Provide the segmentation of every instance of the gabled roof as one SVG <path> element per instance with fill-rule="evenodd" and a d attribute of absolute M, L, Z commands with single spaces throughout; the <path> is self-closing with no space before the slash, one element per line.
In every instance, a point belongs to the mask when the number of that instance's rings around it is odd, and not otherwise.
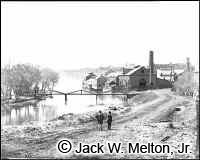
<path fill-rule="evenodd" d="M 86 74 L 88 75 L 92 75 L 96 76 L 97 75 L 92 72 Z"/>
<path fill-rule="evenodd" d="M 98 76 L 91 72 L 87 74 L 85 78 L 86 81 L 90 79 L 95 78 Z"/>
<path fill-rule="evenodd" d="M 98 75 L 98 77 L 97 75 L 95 79 L 101 78 L 105 78 L 106 77 L 102 75 Z"/>
<path fill-rule="evenodd" d="M 109 73 L 106 77 L 116 77 L 122 74 L 121 72 L 111 72 L 113 73 Z"/>
<path fill-rule="evenodd" d="M 135 72 L 142 68 L 144 68 L 144 66 L 135 66 L 137 67 L 133 68 L 134 69 L 130 71 L 126 74 L 124 75 L 131 75 Z"/>

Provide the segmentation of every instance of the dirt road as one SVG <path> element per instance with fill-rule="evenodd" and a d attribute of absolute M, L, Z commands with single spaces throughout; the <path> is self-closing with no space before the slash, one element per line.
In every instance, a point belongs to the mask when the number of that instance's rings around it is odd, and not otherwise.
<path fill-rule="evenodd" d="M 167 89 L 157 90 L 147 91 L 142 94 L 132 98 L 129 102 L 129 104 L 114 111 L 112 111 L 113 115 L 113 119 L 112 130 L 108 131 L 105 123 L 104 126 L 104 131 L 98 132 L 96 126 L 96 121 L 92 119 L 92 116 L 88 119 L 79 123 L 70 124 L 66 121 L 70 119 L 66 119 L 54 122 L 44 127 L 27 128 L 27 127 L 22 128 L 18 127 L 10 129 L 5 127 L 2 129 L 1 138 L 2 157 L 18 157 L 22 158 L 26 157 L 49 158 L 82 158 L 80 157 L 89 158 L 194 158 L 195 154 L 196 130 L 196 116 L 194 103 L 191 98 L 178 96 Z M 150 142 L 159 143 L 165 143 L 170 144 L 173 150 L 175 150 L 173 155 L 152 155 L 144 154 L 146 155 L 130 154 L 111 154 L 107 153 L 99 155 L 94 155 L 90 154 L 86 155 L 78 155 L 73 153 L 63 154 L 59 153 L 56 145 L 59 139 L 69 139 L 73 142 L 73 146 L 76 146 L 78 142 L 82 142 L 90 144 L 92 143 L 121 142 L 124 144 L 122 149 L 126 151 L 126 144 L 129 142 L 136 143 L 134 142 L 146 143 Z M 186 154 L 178 155 L 176 151 L 181 142 L 189 143 L 191 154 Z"/>

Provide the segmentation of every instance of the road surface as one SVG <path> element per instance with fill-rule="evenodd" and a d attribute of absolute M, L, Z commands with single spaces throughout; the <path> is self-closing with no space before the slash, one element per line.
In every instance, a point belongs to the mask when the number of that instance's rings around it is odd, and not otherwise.
<path fill-rule="evenodd" d="M 184 97 L 176 95 L 168 89 L 146 91 L 141 95 L 134 97 L 129 101 L 129 105 L 120 108 L 115 111 L 112 111 L 113 117 L 112 130 L 108 131 L 106 123 L 104 123 L 103 131 L 98 131 L 97 128 L 96 121 L 90 117 L 94 116 L 91 114 L 89 119 L 80 121 L 81 117 L 79 117 L 79 123 L 73 123 L 69 124 L 69 119 L 60 120 L 55 122 L 53 121 L 44 127 L 32 126 L 22 128 L 18 127 L 11 128 L 5 127 L 2 129 L 1 138 L 2 157 L 21 158 L 27 157 L 40 158 L 82 158 L 80 157 L 89 158 L 125 158 L 194 158 L 196 153 L 195 152 L 197 130 L 196 127 L 196 115 L 194 102 L 192 98 L 188 97 Z M 155 143 L 168 143 L 174 151 L 174 154 L 170 155 L 150 155 L 146 154 L 141 155 L 135 154 L 111 154 L 107 153 L 99 155 L 94 155 L 90 154 L 86 155 L 78 155 L 73 152 L 66 154 L 61 154 L 57 149 L 57 142 L 61 139 L 69 139 L 73 142 L 73 146 L 76 146 L 78 142 L 91 143 L 105 143 L 110 141 L 113 142 L 121 142 L 124 144 L 137 142 L 142 143 L 154 142 Z M 190 143 L 190 153 L 181 155 L 176 153 L 177 148 L 180 147 L 181 142 Z M 126 151 L 125 144 L 122 149 Z"/>

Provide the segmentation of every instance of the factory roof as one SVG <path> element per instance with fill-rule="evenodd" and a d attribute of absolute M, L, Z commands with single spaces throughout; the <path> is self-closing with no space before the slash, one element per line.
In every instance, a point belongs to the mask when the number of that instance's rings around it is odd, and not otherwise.
<path fill-rule="evenodd" d="M 131 75 L 137 71 L 142 68 L 144 68 L 144 66 L 137 65 L 139 66 L 135 66 L 132 70 L 125 74 L 126 75 Z"/>
<path fill-rule="evenodd" d="M 109 73 L 106 77 L 116 77 L 122 74 L 122 72 L 111 72 L 113 73 Z"/>

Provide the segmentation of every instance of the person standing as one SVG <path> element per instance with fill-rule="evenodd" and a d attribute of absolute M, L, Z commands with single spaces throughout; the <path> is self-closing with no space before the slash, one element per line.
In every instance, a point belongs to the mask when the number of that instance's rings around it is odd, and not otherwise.
<path fill-rule="evenodd" d="M 103 129 L 103 124 L 104 116 L 102 112 L 103 111 L 99 111 L 98 115 L 96 117 L 98 124 L 98 130 L 102 131 Z"/>
<path fill-rule="evenodd" d="M 112 117 L 111 112 L 110 110 L 109 113 L 107 117 L 108 129 L 109 130 L 111 130 Z"/>

